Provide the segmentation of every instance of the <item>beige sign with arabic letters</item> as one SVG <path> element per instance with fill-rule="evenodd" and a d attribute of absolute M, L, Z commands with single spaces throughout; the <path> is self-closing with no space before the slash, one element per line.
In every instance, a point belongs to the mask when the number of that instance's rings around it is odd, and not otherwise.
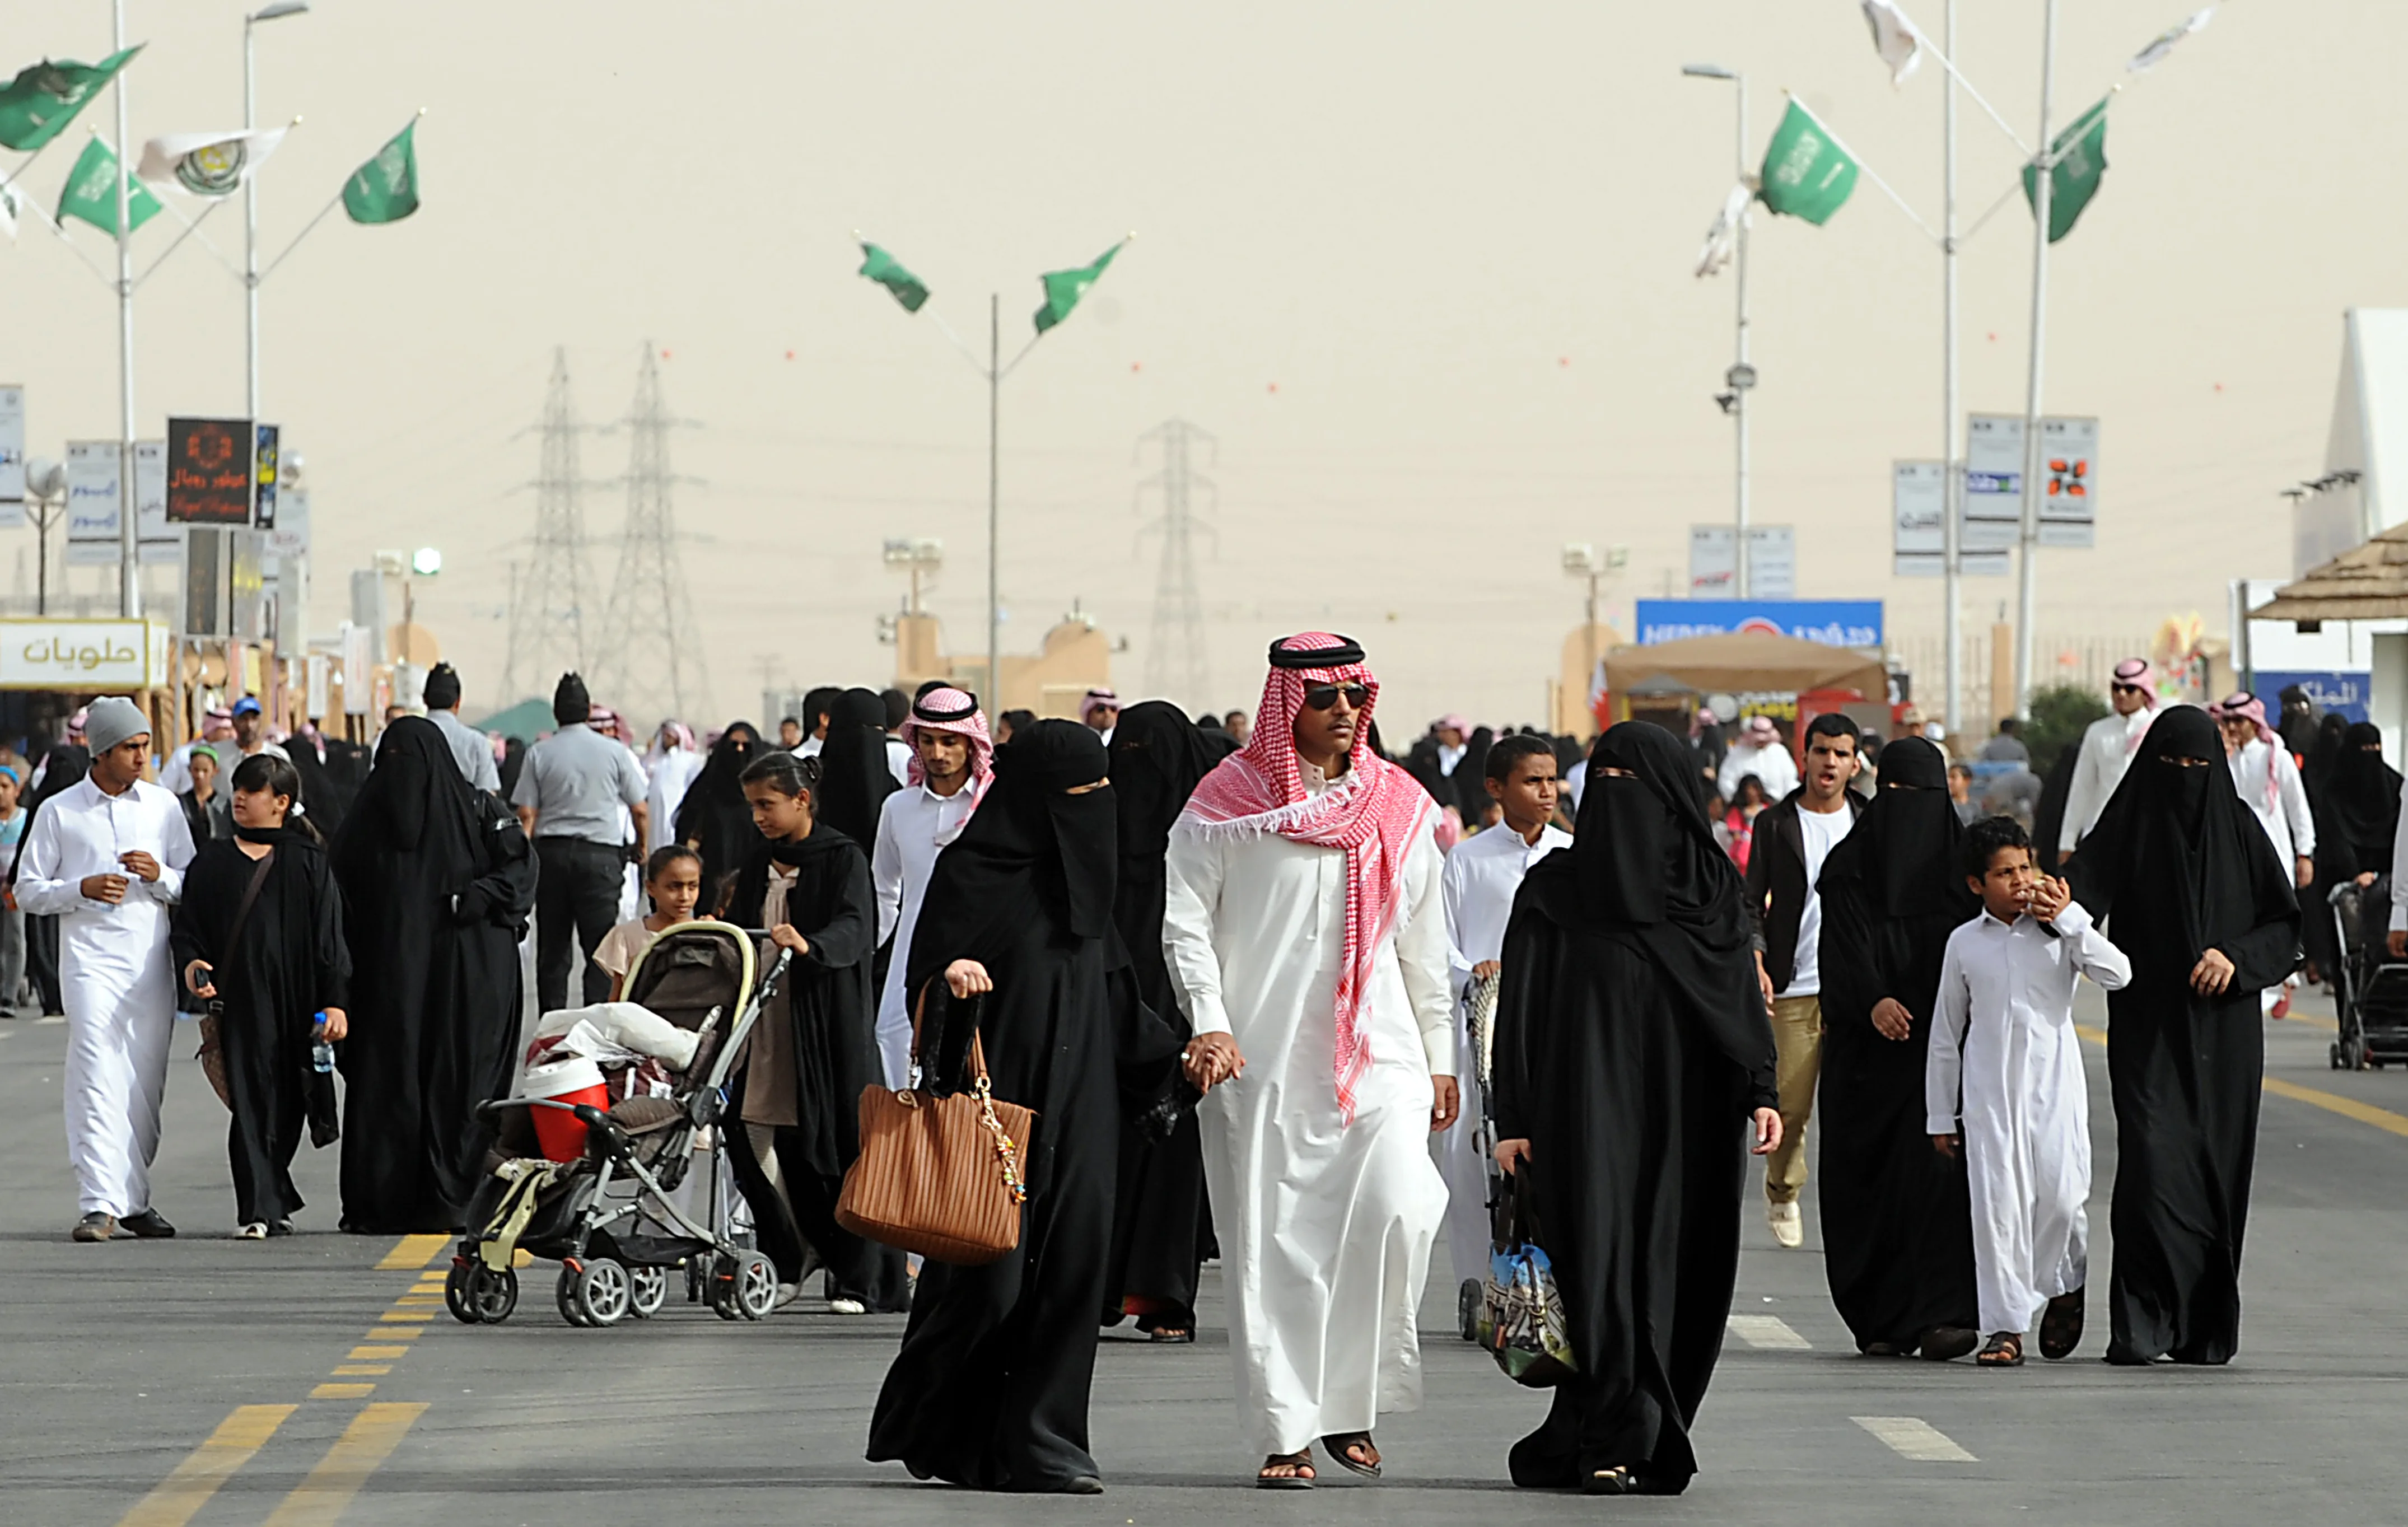
<path fill-rule="evenodd" d="M 0 620 L 0 690 L 37 690 L 69 692 L 129 692 L 167 682 L 168 632 L 165 625 L 137 621 Z"/>

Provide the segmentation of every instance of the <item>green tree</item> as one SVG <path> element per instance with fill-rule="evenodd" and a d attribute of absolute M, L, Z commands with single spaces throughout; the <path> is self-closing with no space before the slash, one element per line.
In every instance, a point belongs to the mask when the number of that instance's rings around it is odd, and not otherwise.
<path fill-rule="evenodd" d="M 2022 735 L 2031 756 L 2031 768 L 2043 776 L 2054 767 L 2065 748 L 2078 744 L 2085 730 L 2093 722 L 2110 714 L 2108 706 L 2090 690 L 2075 685 L 2057 685 L 2034 691 L 2030 700 L 2029 717 Z"/>

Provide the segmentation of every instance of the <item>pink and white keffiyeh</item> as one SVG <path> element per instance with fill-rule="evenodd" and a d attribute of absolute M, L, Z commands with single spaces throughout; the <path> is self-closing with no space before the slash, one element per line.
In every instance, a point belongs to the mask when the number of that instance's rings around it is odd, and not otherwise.
<path fill-rule="evenodd" d="M 2112 671 L 2114 683 L 2138 688 L 2147 697 L 2143 714 L 2154 716 L 2160 704 L 2154 665 L 2144 659 L 2134 658 L 2120 661 Z M 2136 752 L 2148 729 L 2145 725 L 2134 729 L 2128 722 L 2127 755 Z"/>
<path fill-rule="evenodd" d="M 916 749 L 916 735 L 923 730 L 961 735 L 968 740 L 970 782 L 974 804 L 982 798 L 992 781 L 994 747 L 985 718 L 973 695 L 953 687 L 939 687 L 919 697 L 898 730 L 898 736 L 912 751 L 906 769 L 909 785 L 924 784 L 924 775 Z"/>
<path fill-rule="evenodd" d="M 1417 836 L 1427 830 L 1436 804 L 1411 776 L 1363 744 L 1377 700 L 1379 683 L 1350 638 L 1314 631 L 1275 642 L 1263 697 L 1247 746 L 1218 764 L 1198 785 L 1181 814 L 1210 837 L 1240 838 L 1273 835 L 1296 842 L 1346 850 L 1347 885 L 1344 942 L 1335 996 L 1335 1087 L 1342 1122 L 1353 1121 L 1356 1088 L 1371 1065 L 1366 1003 L 1378 949 L 1396 922 L 1406 860 Z M 1307 795 L 1293 732 L 1308 687 L 1360 682 L 1368 691 L 1348 773 L 1317 798 Z M 1299 655 L 1326 650 L 1334 656 L 1328 666 L 1290 667 Z"/>
<path fill-rule="evenodd" d="M 2266 808 L 2270 813 L 2279 806 L 2278 768 L 2274 754 L 2286 750 L 2282 737 L 2268 722 L 2263 699 L 2246 692 L 2238 692 L 2210 708 L 2219 721 L 2235 718 L 2245 719 L 2254 723 L 2258 739 L 2268 746 L 2266 791 Z"/>

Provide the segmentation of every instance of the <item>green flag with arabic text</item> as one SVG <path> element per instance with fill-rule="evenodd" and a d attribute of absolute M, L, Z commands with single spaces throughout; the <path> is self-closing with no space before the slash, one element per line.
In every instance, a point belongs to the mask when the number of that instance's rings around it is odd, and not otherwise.
<path fill-rule="evenodd" d="M 1797 216 L 1819 227 L 1848 201 L 1859 174 L 1858 164 L 1816 118 L 1793 98 L 1767 150 L 1760 173 L 1759 197 L 1773 213 Z"/>
<path fill-rule="evenodd" d="M 1087 266 L 1045 273 L 1039 278 L 1046 300 L 1034 314 L 1035 328 L 1039 335 L 1064 321 L 1109 266 L 1127 240 L 1124 240 L 1103 253 Z"/>
<path fill-rule="evenodd" d="M 108 56 L 97 64 L 88 65 L 66 60 L 42 62 L 26 67 L 0 90 L 0 146 L 21 151 L 32 151 L 53 140 L 141 49 L 140 44 Z"/>
<path fill-rule="evenodd" d="M 2053 141 L 2048 242 L 2055 243 L 2067 235 L 2095 195 L 2108 164 L 2103 147 L 2110 97 L 2104 97 L 2058 135 Z M 2037 207 L 2037 167 L 2027 164 L 2021 176 L 2028 205 Z"/>
<path fill-rule="evenodd" d="M 418 171 L 414 156 L 414 120 L 372 158 L 361 165 L 345 183 L 340 196 L 347 215 L 357 224 L 381 224 L 401 221 L 419 209 Z"/>
<path fill-rule="evenodd" d="M 858 274 L 885 288 L 908 312 L 917 312 L 930 296 L 929 288 L 882 247 L 864 241 L 861 245 L 865 258 Z"/>
<path fill-rule="evenodd" d="M 118 197 L 119 160 L 108 145 L 96 135 L 92 137 L 65 180 L 56 215 L 59 222 L 77 218 L 114 236 L 118 231 Z M 127 189 L 131 228 L 137 229 L 164 208 L 143 183 L 129 177 Z"/>

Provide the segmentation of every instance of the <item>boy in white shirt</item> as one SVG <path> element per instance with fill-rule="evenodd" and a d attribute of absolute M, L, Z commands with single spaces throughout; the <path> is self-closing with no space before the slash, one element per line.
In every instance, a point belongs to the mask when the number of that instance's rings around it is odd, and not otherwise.
<path fill-rule="evenodd" d="M 1953 1157 L 1961 1146 L 1968 1163 L 1980 1321 L 1988 1338 L 1974 1362 L 1990 1367 L 2021 1365 L 2025 1334 L 2039 1315 L 2041 1355 L 2055 1361 L 2071 1354 L 2083 1332 L 2091 1159 L 2086 1077 L 2071 1009 L 2076 978 L 2086 976 L 2106 990 L 2119 990 L 2131 977 L 2128 958 L 2098 932 L 2063 880 L 2043 876 L 2034 867 L 2028 836 L 2013 819 L 1993 816 L 1970 825 L 1965 846 L 1968 884 L 1983 899 L 1984 912 L 1953 933 L 1946 949 L 1927 1064 L 1927 1127 L 1938 1150 Z"/>

